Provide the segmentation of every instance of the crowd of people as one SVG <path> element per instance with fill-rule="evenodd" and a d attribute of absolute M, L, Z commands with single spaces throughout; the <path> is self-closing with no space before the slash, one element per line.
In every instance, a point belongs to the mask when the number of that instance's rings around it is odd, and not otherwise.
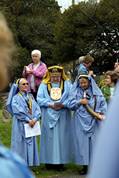
<path fill-rule="evenodd" d="M 26 177 L 34 177 L 26 166 L 37 166 L 41 164 L 45 164 L 46 168 L 49 169 L 63 170 L 65 164 L 72 163 L 79 165 L 82 165 L 82 169 L 79 174 L 86 174 L 88 170 L 88 166 L 92 165 L 90 169 L 89 177 L 113 178 L 115 178 L 109 175 L 104 167 L 103 163 L 100 169 L 104 170 L 103 171 L 102 175 L 95 164 L 96 162 L 99 167 L 102 162 L 99 152 L 101 151 L 104 160 L 105 153 L 102 149 L 101 144 L 106 146 L 105 143 L 105 138 L 107 141 L 107 145 L 109 146 L 108 136 L 104 131 L 112 127 L 113 130 L 116 126 L 115 121 L 113 124 L 111 117 L 113 117 L 114 111 L 118 111 L 114 109 L 117 104 L 117 99 L 115 98 L 113 103 L 113 96 L 118 94 L 115 90 L 118 79 L 118 65 L 115 65 L 115 69 L 112 71 L 107 71 L 104 76 L 104 84 L 100 89 L 95 80 L 93 72 L 89 69 L 95 59 L 88 54 L 79 59 L 79 63 L 76 67 L 76 72 L 75 81 L 72 83 L 66 75 L 63 67 L 58 65 L 47 67 L 45 63 L 41 61 L 41 51 L 36 49 L 31 52 L 32 63 L 24 67 L 22 75 L 23 78 L 18 79 L 11 87 L 7 102 L 7 108 L 12 116 L 11 152 L 0 146 L 0 161 L 3 169 L 0 169 L 3 178 L 10 177 L 8 178 L 14 177 L 12 170 L 18 170 L 19 178 Z M 12 35 L 7 26 L 4 20 L 3 21 L 8 38 L 4 40 L 12 45 Z M 41 135 L 39 136 L 30 134 L 30 130 L 35 130 L 39 121 L 41 124 Z M 0 79 L 1 83 L 0 89 L 4 88 L 7 80 L 5 74 L 0 73 L 1 77 Z M 108 168 L 109 168 L 113 165 L 109 163 L 109 154 L 107 151 L 106 156 Z M 4 59 L 5 65 L 2 61 L 1 63 L 7 71 L 7 67 Z M 8 49 L 7 51 L 10 57 L 14 44 L 11 48 L 10 53 Z M 40 141 L 40 151 L 38 148 L 38 138 Z M 112 121 L 105 123 L 105 118 Z M 116 121 L 118 116 L 115 113 L 114 117 Z M 112 140 L 112 144 L 116 145 L 116 142 Z M 110 115 L 107 114 L 108 107 Z M 110 150 L 113 151 L 113 145 Z M 13 168 L 11 170 L 10 163 Z M 27 135 L 26 132 L 26 125 L 27 127 Z M 115 132 L 112 132 L 114 137 Z M 5 172 L 5 167 L 8 170 Z M 117 170 L 116 175 L 119 174 Z M 9 160 L 10 164 L 7 164 Z M 97 144 L 97 140 L 99 140 Z M 93 157 L 93 153 L 95 153 Z"/>
<path fill-rule="evenodd" d="M 76 78 L 74 83 L 71 82 L 65 73 L 63 67 L 58 65 L 51 66 L 47 68 L 45 64 L 40 61 L 41 56 L 41 52 L 38 50 L 33 50 L 31 53 L 33 63 L 29 65 L 24 67 L 23 74 L 24 78 L 20 78 L 16 83 L 12 85 L 8 98 L 7 107 L 13 116 L 12 125 L 11 150 L 15 152 L 21 156 L 24 160 L 28 166 L 36 166 L 41 163 L 45 165 L 47 169 L 55 169 L 60 170 L 64 169 L 64 165 L 72 162 L 79 165 L 83 166 L 79 174 L 86 174 L 91 160 L 93 150 L 98 133 L 101 125 L 105 116 L 107 108 L 107 104 L 105 99 L 100 89 L 96 83 L 93 76 L 93 71 L 90 72 L 90 66 L 95 59 L 89 55 L 84 56 L 79 66 Z M 25 125 L 27 122 L 32 129 L 38 120 L 41 120 L 40 152 L 38 155 L 37 141 L 36 136 L 32 136 L 28 137 L 25 136 Z"/>
<path fill-rule="evenodd" d="M 64 169 L 64 165 L 72 162 L 72 163 L 83 166 L 79 174 L 86 174 L 91 161 L 93 152 L 100 128 L 103 124 L 109 102 L 114 94 L 114 90 L 118 79 L 118 75 L 117 71 L 107 71 L 104 76 L 104 84 L 100 89 L 96 82 L 93 71 L 90 71 L 90 67 L 95 59 L 89 55 L 83 56 L 77 68 L 77 74 L 74 83 L 71 82 L 65 73 L 62 66 L 56 65 L 48 67 L 40 60 L 41 56 L 41 52 L 38 50 L 33 50 L 31 53 L 32 60 L 33 62 L 27 66 L 24 66 L 23 73 L 23 78 L 18 79 L 17 82 L 12 85 L 7 102 L 7 107 L 13 117 L 12 124 L 11 150 L 19 155 L 25 161 L 28 166 L 36 166 L 41 164 L 39 163 L 45 164 L 47 169 L 55 169 L 60 170 Z M 25 124 L 28 123 L 29 127 L 34 128 L 35 124 L 40 120 L 41 124 L 40 149 L 40 154 L 39 152 L 37 143 L 38 139 L 34 136 L 25 137 Z"/>

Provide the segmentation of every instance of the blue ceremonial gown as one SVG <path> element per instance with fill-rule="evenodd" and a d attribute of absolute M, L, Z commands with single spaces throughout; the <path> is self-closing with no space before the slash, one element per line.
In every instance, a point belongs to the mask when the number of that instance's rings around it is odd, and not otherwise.
<path fill-rule="evenodd" d="M 95 118 L 86 110 L 85 106 L 79 103 L 80 99 L 82 99 L 84 95 L 84 92 L 79 85 L 78 81 L 72 86 L 71 95 L 71 96 L 69 100 L 68 107 L 74 110 L 74 115 L 72 121 L 72 136 L 73 134 L 72 143 L 72 148 L 74 156 L 74 161 L 76 164 L 85 165 L 89 165 L 90 160 L 94 145 L 98 129 L 98 128 L 101 123 L 101 121 L 99 121 Z M 97 86 L 94 80 L 91 77 L 91 83 L 89 87 L 86 91 L 89 98 L 88 100 L 88 104 L 89 104 L 91 108 L 95 108 L 95 112 L 104 113 L 105 113 L 106 109 L 106 103 L 104 98 L 100 90 Z"/>
<path fill-rule="evenodd" d="M 38 120 L 40 117 L 40 109 L 38 105 L 35 100 L 34 98 L 32 101 L 32 115 L 27 111 L 29 111 L 27 103 L 25 100 L 25 96 L 18 93 L 13 97 L 12 104 L 13 120 L 12 131 L 11 150 L 17 153 L 24 159 L 27 164 L 27 165 L 31 166 L 35 165 L 39 165 L 39 159 L 38 152 L 37 148 L 36 137 L 33 137 L 25 138 L 24 124 L 28 122 L 29 120 L 35 118 L 33 119 Z M 32 97 L 30 93 L 28 96 L 31 97 Z"/>
<path fill-rule="evenodd" d="M 92 162 L 89 173 L 88 178 L 119 178 L 119 84 L 118 82 L 114 96 L 111 98 L 111 102 L 109 105 L 108 111 L 107 113 L 106 120 L 100 131 L 99 137 L 96 143 L 96 147 L 95 148 L 93 157 Z"/>
<path fill-rule="evenodd" d="M 3 178 L 17 178 L 15 177 L 20 178 L 35 178 L 30 171 L 23 160 L 21 159 L 20 158 L 20 157 L 15 154 L 14 154 L 4 147 L 0 145 L 0 177 Z"/>
<path fill-rule="evenodd" d="M 65 106 L 67 105 L 68 97 L 71 84 L 70 81 L 66 80 L 65 82 L 64 80 L 64 90 L 61 99 L 57 101 L 53 101 L 50 96 L 47 89 L 47 85 L 43 83 L 40 86 L 38 91 L 37 100 L 39 105 L 41 109 L 42 117 L 41 135 L 40 148 L 40 161 L 41 163 L 52 164 L 65 164 L 70 162 L 70 144 L 71 146 L 70 139 L 70 120 L 71 122 L 70 112 Z M 64 108 L 60 110 L 57 111 L 48 107 L 49 104 L 53 104 L 55 102 L 61 102 L 64 106 Z"/>

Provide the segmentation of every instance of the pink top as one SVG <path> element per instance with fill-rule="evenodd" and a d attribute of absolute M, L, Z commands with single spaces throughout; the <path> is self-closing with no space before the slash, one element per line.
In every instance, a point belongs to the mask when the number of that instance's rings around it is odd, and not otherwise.
<path fill-rule="evenodd" d="M 30 89 L 32 89 L 35 93 L 42 80 L 44 75 L 46 74 L 47 68 L 46 64 L 42 62 L 40 62 L 39 66 L 36 68 L 34 68 L 34 63 L 29 64 L 28 67 L 29 69 L 33 70 L 33 74 L 27 74 L 25 69 L 23 70 L 23 74 L 22 74 L 24 78 L 26 78 L 30 85 Z M 34 82 L 35 86 L 33 89 L 31 86 L 31 81 L 33 75 L 34 77 Z"/>

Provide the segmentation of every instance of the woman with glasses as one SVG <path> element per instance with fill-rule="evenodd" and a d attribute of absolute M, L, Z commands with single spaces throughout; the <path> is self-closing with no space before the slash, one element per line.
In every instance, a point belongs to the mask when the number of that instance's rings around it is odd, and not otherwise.
<path fill-rule="evenodd" d="M 13 97 L 11 91 L 10 95 L 9 102 L 11 97 L 11 102 L 8 103 L 10 103 L 9 106 L 11 105 L 11 112 L 13 116 L 12 134 L 11 145 L 11 149 L 15 152 L 17 153 L 24 159 L 28 166 L 39 165 L 38 152 L 37 147 L 36 136 L 26 137 L 25 132 L 25 124 L 28 124 L 29 127 L 33 128 L 39 119 L 40 117 L 40 109 L 33 96 L 28 92 L 29 88 L 29 86 L 28 81 L 24 78 L 22 78 L 17 81 L 17 84 L 14 84 L 15 89 L 12 88 L 11 90 L 14 91 Z M 16 90 L 16 95 L 15 93 Z"/>

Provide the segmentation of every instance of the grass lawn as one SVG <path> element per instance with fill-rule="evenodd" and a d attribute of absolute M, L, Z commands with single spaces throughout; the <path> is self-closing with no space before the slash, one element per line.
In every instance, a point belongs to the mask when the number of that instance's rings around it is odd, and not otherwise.
<path fill-rule="evenodd" d="M 78 172 L 80 168 L 78 168 L 80 167 L 72 164 L 69 164 L 65 166 L 65 170 L 63 171 L 61 171 L 47 170 L 44 165 L 41 165 L 37 167 L 31 167 L 31 169 L 36 176 L 38 178 L 42 178 L 46 177 L 53 178 L 55 177 L 59 178 L 63 176 L 66 176 L 68 178 L 69 176 L 78 175 Z M 12 122 L 11 118 L 8 122 L 3 121 L 2 110 L 0 110 L 0 139 L 5 146 L 9 148 L 10 148 L 11 132 L 11 128 Z"/>

